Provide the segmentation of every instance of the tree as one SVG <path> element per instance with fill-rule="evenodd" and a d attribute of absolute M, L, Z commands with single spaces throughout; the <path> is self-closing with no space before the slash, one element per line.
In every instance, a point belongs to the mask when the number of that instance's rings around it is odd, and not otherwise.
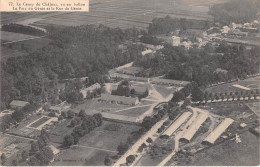
<path fill-rule="evenodd" d="M 63 146 L 66 147 L 72 146 L 74 143 L 74 137 L 70 135 L 66 135 L 63 140 Z"/>
<path fill-rule="evenodd" d="M 54 156 L 53 152 L 50 147 L 44 147 L 40 152 L 35 155 L 38 160 L 40 161 L 41 165 L 48 165 L 53 158 Z"/>
<path fill-rule="evenodd" d="M 12 166 L 18 166 L 18 161 L 19 160 L 16 159 L 12 160 Z"/>
<path fill-rule="evenodd" d="M 85 110 L 81 109 L 78 116 L 83 120 L 87 115 L 86 114 Z"/>
<path fill-rule="evenodd" d="M 78 126 L 74 128 L 73 132 L 79 136 L 80 137 L 84 136 L 84 132 L 85 133 L 83 128 L 80 126 Z"/>
<path fill-rule="evenodd" d="M 3 166 L 6 162 L 7 158 L 5 154 L 6 153 L 2 153 L 1 156 L 1 160 Z"/>
<path fill-rule="evenodd" d="M 203 101 L 204 93 L 197 87 L 193 89 L 192 92 L 191 97 L 193 99 L 191 100 L 195 102 L 199 101 Z"/>
<path fill-rule="evenodd" d="M 25 161 L 29 158 L 29 155 L 27 151 L 25 149 L 23 152 L 22 150 L 21 157 L 22 155 L 22 160 Z"/>
<path fill-rule="evenodd" d="M 70 125 L 71 127 L 75 127 L 75 126 L 77 123 L 75 119 L 73 119 L 72 121 L 71 119 Z"/>
<path fill-rule="evenodd" d="M 189 99 L 185 99 L 182 105 L 181 106 L 182 109 L 184 109 L 191 104 L 191 101 Z"/>
<path fill-rule="evenodd" d="M 20 111 L 16 110 L 13 114 L 12 112 L 12 115 L 11 115 L 13 119 L 17 122 L 19 122 L 23 120 L 24 118 L 24 113 Z"/>
<path fill-rule="evenodd" d="M 39 160 L 34 156 L 31 156 L 28 162 L 28 165 L 33 166 L 37 166 L 41 165 Z"/>
<path fill-rule="evenodd" d="M 75 113 L 71 110 L 70 109 L 67 113 L 68 118 L 70 119 L 74 117 L 75 115 Z"/>
<path fill-rule="evenodd" d="M 173 97 L 172 100 L 174 102 L 178 102 L 184 99 L 185 97 L 185 95 L 183 91 L 179 91 L 175 92 Z"/>
<path fill-rule="evenodd" d="M 32 142 L 31 145 L 31 150 L 30 151 L 34 153 L 34 152 L 38 152 L 39 150 L 39 146 L 37 142 Z"/>
<path fill-rule="evenodd" d="M 128 144 L 120 143 L 117 148 L 117 149 L 119 153 L 120 155 L 121 153 L 121 155 L 125 153 L 129 147 Z"/>
<path fill-rule="evenodd" d="M 101 126 L 102 124 L 103 118 L 101 114 L 99 113 L 95 114 L 93 116 L 98 123 L 97 126 Z"/>
<path fill-rule="evenodd" d="M 112 164 L 112 162 L 109 156 L 108 155 L 105 157 L 104 164 L 107 166 L 111 166 Z"/>
<path fill-rule="evenodd" d="M 58 121 L 60 121 L 64 119 L 64 118 L 61 114 L 58 118 Z"/>
<path fill-rule="evenodd" d="M 133 155 L 129 155 L 126 159 L 127 163 L 130 164 L 134 162 L 135 158 L 135 156 Z"/>
<path fill-rule="evenodd" d="M 150 137 L 146 140 L 148 143 L 152 143 L 152 139 Z"/>

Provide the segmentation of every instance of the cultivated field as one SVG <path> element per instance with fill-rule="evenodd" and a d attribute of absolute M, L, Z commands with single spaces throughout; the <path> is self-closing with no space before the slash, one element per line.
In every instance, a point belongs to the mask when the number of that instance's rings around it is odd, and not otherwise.
<path fill-rule="evenodd" d="M 130 134 L 132 132 L 138 129 L 138 126 L 130 124 L 126 124 L 118 123 L 110 121 L 103 121 L 102 126 L 99 127 L 92 131 L 88 134 L 81 138 L 79 142 L 79 145 L 81 145 L 89 147 L 93 147 L 103 149 L 110 151 L 116 151 L 117 149 L 117 147 L 120 142 L 124 142 Z M 118 131 L 111 131 L 104 129 L 106 127 L 111 124 L 115 124 L 119 126 L 119 127 Z"/>
<path fill-rule="evenodd" d="M 104 159 L 106 155 L 117 155 L 117 147 L 120 142 L 125 142 L 130 133 L 138 128 L 138 126 L 134 125 L 118 123 L 107 121 L 103 121 L 102 126 L 98 127 L 91 132 L 80 139 L 79 144 L 68 149 L 62 150 L 60 154 L 55 158 L 54 166 L 60 165 L 79 165 L 104 166 Z M 104 129 L 111 124 L 114 124 L 119 127 L 117 131 L 111 131 Z"/>
<path fill-rule="evenodd" d="M 30 128 L 26 127 L 26 126 L 39 119 L 43 116 L 39 115 L 33 115 L 31 116 L 30 116 L 21 122 L 19 123 L 18 127 L 14 127 L 7 132 L 13 134 L 15 134 L 16 135 L 28 137 L 32 136 L 36 136 L 40 134 L 40 130 L 34 129 L 35 128 Z"/>
<path fill-rule="evenodd" d="M 85 13 L 86 12 L 79 12 L 65 13 L 61 12 L 57 13 L 53 12 L 47 13 L 44 12 L 40 13 L 31 13 L 25 12 L 20 14 L 14 13 L 3 13 L 1 17 L 2 24 L 12 23 L 10 22 L 24 23 L 39 26 L 44 26 L 48 24 L 71 26 L 94 24 L 103 24 L 113 28 L 118 27 L 125 29 L 135 27 L 139 29 L 146 29 L 151 22 L 153 18 L 158 17 L 164 17 L 168 15 L 172 17 L 205 20 L 210 20 L 213 18 L 208 14 L 209 6 L 210 6 L 216 3 L 222 3 L 228 0 L 215 0 L 211 1 L 199 0 L 162 0 L 153 0 L 149 1 L 145 0 L 114 0 L 112 1 L 90 1 L 90 11 Z"/>

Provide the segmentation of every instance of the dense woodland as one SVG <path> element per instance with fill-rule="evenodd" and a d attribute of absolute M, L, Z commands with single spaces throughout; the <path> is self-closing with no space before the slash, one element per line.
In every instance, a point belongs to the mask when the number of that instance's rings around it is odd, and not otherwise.
<path fill-rule="evenodd" d="M 128 44 L 122 49 L 117 46 L 129 40 L 135 41 L 140 32 L 135 29 L 123 30 L 118 28 L 112 29 L 101 25 L 99 26 L 60 27 L 55 27 L 49 26 L 47 28 L 51 41 L 48 46 L 33 52 L 29 52 L 28 56 L 18 57 L 12 57 L 1 64 L 1 88 L 2 102 L 1 107 L 4 108 L 9 104 L 12 99 L 21 99 L 26 100 L 32 103 L 41 103 L 50 100 L 54 100 L 57 98 L 58 94 L 57 86 L 60 79 L 83 77 L 88 76 L 89 78 L 89 84 L 97 82 L 102 83 L 108 80 L 106 76 L 108 70 L 121 65 L 132 61 L 142 54 L 141 53 L 140 46 L 135 44 Z"/>
<path fill-rule="evenodd" d="M 176 47 L 164 44 L 164 48 L 158 51 L 152 56 L 147 55 L 142 57 L 141 53 L 143 46 L 136 44 L 139 35 L 143 35 L 140 40 L 145 43 L 160 44 L 161 42 L 156 37 L 157 34 L 166 34 L 178 29 L 183 30 L 192 28 L 199 29 L 207 29 L 212 23 L 207 21 L 203 21 L 173 18 L 168 16 L 164 18 L 155 18 L 149 26 L 147 34 L 134 28 L 125 30 L 118 28 L 110 28 L 102 25 L 96 26 L 92 25 L 72 27 L 55 26 L 47 26 L 48 37 L 51 41 L 46 47 L 33 51 L 27 50 L 28 55 L 21 57 L 11 57 L 6 60 L 1 62 L 1 108 L 6 108 L 13 99 L 20 99 L 28 101 L 32 104 L 41 104 L 45 102 L 57 103 L 60 100 L 67 100 L 73 102 L 78 101 L 82 99 L 79 94 L 79 88 L 75 92 L 69 85 L 65 88 L 76 95 L 72 97 L 65 92 L 59 96 L 58 88 L 59 80 L 63 79 L 89 76 L 89 80 L 88 84 L 92 84 L 96 82 L 103 83 L 109 80 L 106 74 L 108 70 L 135 60 L 135 65 L 146 68 L 139 76 L 153 76 L 166 74 L 166 78 L 170 79 L 194 81 L 200 86 L 205 86 L 215 83 L 238 78 L 244 78 L 249 74 L 259 73 L 259 61 L 260 47 L 254 47 L 250 50 L 245 49 L 244 45 L 238 46 L 233 46 L 223 43 L 216 48 L 209 44 L 202 48 L 194 48 L 187 50 L 182 47 Z M 213 53 L 224 53 L 222 57 Z M 221 13 L 215 15 L 221 18 Z M 244 19 L 242 14 L 238 18 Z M 247 11 L 240 11 L 245 14 Z"/>
<path fill-rule="evenodd" d="M 166 18 L 154 18 L 148 28 L 148 34 L 152 35 L 161 34 L 167 34 L 179 29 L 181 30 L 192 29 L 205 29 L 209 28 L 212 23 L 208 21 L 199 20 L 180 18 L 172 18 L 169 16 L 164 17 Z"/>
<path fill-rule="evenodd" d="M 243 23 L 250 22 L 257 18 L 257 13 L 259 12 L 260 8 L 260 1 L 258 0 L 232 0 L 232 1 L 224 3 L 218 4 L 213 5 L 210 9 L 209 14 L 211 14 L 216 22 L 219 22 L 226 25 L 233 22 L 238 23 Z"/>
<path fill-rule="evenodd" d="M 1 30 L 4 31 L 19 33 L 30 35 L 37 36 L 41 36 L 45 35 L 45 32 L 41 30 L 33 28 L 32 27 L 18 24 L 10 23 L 12 24 L 4 25 L 2 26 Z"/>
<path fill-rule="evenodd" d="M 156 53 L 154 57 L 149 56 L 145 56 L 141 58 L 138 58 L 135 62 L 136 65 L 147 69 L 139 75 L 143 76 L 150 76 L 161 75 L 166 74 L 166 78 L 170 79 L 192 81 L 196 82 L 200 86 L 205 86 L 216 83 L 229 81 L 233 79 L 239 78 L 241 79 L 246 78 L 247 75 L 258 73 L 259 69 L 260 47 L 254 47 L 250 50 L 247 50 L 243 45 L 239 46 L 233 46 L 223 43 L 215 49 L 211 45 L 207 45 L 203 48 L 199 49 L 193 49 L 187 50 L 184 48 L 167 45 L 162 49 Z M 217 52 L 225 54 L 222 56 L 211 54 Z"/>

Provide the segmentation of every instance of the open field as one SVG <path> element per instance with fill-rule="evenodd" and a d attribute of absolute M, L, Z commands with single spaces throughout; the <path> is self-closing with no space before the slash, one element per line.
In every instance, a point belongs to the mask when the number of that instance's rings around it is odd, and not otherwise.
<path fill-rule="evenodd" d="M 233 92 L 233 93 L 242 91 L 246 91 L 247 90 L 243 89 L 233 86 L 234 85 L 240 85 L 244 87 L 249 88 L 251 90 L 260 89 L 259 85 L 260 81 L 260 77 L 252 77 L 254 78 L 249 78 L 244 80 L 240 80 L 235 82 L 225 84 L 212 87 L 206 89 L 208 92 L 217 93 L 223 92 L 221 93 L 228 92 Z"/>
<path fill-rule="evenodd" d="M 258 166 L 260 162 L 259 161 L 259 149 L 260 143 L 259 138 L 258 138 L 254 135 L 248 131 L 246 131 L 246 132 L 240 135 L 239 135 L 242 142 L 240 143 L 236 143 L 235 140 L 229 140 L 219 145 L 210 148 L 197 154 L 196 154 L 192 157 L 192 161 L 188 164 L 181 164 L 181 166 L 185 165 L 200 166 L 202 165 L 211 166 L 211 165 L 216 166 Z"/>
<path fill-rule="evenodd" d="M 130 109 L 117 112 L 117 114 L 122 115 L 130 116 L 135 117 L 137 117 L 141 115 L 147 111 L 152 106 L 148 104 L 149 106 L 140 107 L 136 108 L 132 108 Z"/>
<path fill-rule="evenodd" d="M 109 150 L 110 151 L 116 151 L 118 146 L 120 142 L 124 142 L 130 134 L 132 132 L 138 129 L 138 126 L 135 125 L 118 123 L 110 121 L 103 121 L 102 126 L 98 127 L 94 130 L 80 139 L 79 144 L 80 145 L 92 147 Z M 120 127 L 118 131 L 113 131 L 105 130 L 104 128 L 111 124 L 115 124 L 120 126 L 118 127 Z"/>
<path fill-rule="evenodd" d="M 120 142 L 125 142 L 130 133 L 138 129 L 138 126 L 134 125 L 118 123 L 107 121 L 103 121 L 102 126 L 98 127 L 92 131 L 88 134 L 87 134 L 79 140 L 79 144 L 68 149 L 62 150 L 60 154 L 56 157 L 54 162 L 52 165 L 58 166 L 65 165 L 86 165 L 97 166 L 95 165 L 104 166 L 104 159 L 106 155 L 115 155 L 117 152 L 117 147 Z M 111 124 L 114 124 L 120 128 L 116 131 L 111 131 L 104 129 Z"/>
<path fill-rule="evenodd" d="M 71 120 L 69 118 L 68 120 L 64 120 L 58 124 L 52 129 L 49 131 L 50 135 L 50 138 L 52 142 L 57 143 L 62 143 L 63 139 L 64 136 L 68 134 L 71 134 L 73 130 L 74 129 L 67 126 L 70 125 Z"/>
<path fill-rule="evenodd" d="M 221 116 L 228 117 L 235 120 L 239 120 L 241 118 L 251 115 L 255 116 L 254 112 L 252 112 L 248 106 L 245 103 L 241 102 L 237 102 L 235 103 L 229 103 L 225 104 L 225 103 L 213 105 L 205 106 L 200 106 L 197 108 L 201 108 L 209 111 L 214 114 Z"/>
<path fill-rule="evenodd" d="M 78 147 L 77 148 L 76 146 L 69 149 L 63 150 L 60 153 L 56 158 L 55 156 L 55 161 L 50 165 L 55 166 L 103 166 L 104 164 L 104 160 L 106 155 L 111 155 L 112 153 L 104 151 L 97 150 L 92 148 Z"/>
<path fill-rule="evenodd" d="M 177 91 L 177 88 L 171 87 L 162 86 L 158 85 L 154 85 L 154 88 L 165 98 L 172 94 L 176 91 Z"/>
<path fill-rule="evenodd" d="M 210 20 L 213 18 L 208 14 L 209 6 L 210 6 L 216 3 L 222 3 L 228 0 L 214 0 L 209 2 L 204 0 L 173 0 L 175 1 L 169 0 L 154 0 L 150 1 L 144 0 L 115 0 L 111 1 L 90 1 L 90 11 L 85 13 L 86 12 L 73 12 L 69 13 L 61 12 L 58 13 L 52 12 L 47 13 L 43 12 L 38 13 L 34 12 L 30 13 L 29 12 L 19 13 L 3 13 L 1 17 L 1 24 L 7 24 L 13 22 L 25 24 L 31 23 L 29 24 L 39 26 L 44 26 L 49 24 L 69 26 L 85 25 L 90 24 L 103 24 L 113 28 L 118 27 L 125 29 L 135 27 L 139 29 L 146 29 L 151 22 L 153 18 L 158 17 L 164 17 L 168 15 L 172 17 L 205 20 Z"/>
<path fill-rule="evenodd" d="M 0 32 L 1 40 L 3 40 L 9 42 L 13 41 L 17 41 L 26 39 L 35 38 L 35 36 L 23 34 L 11 32 L 2 31 Z"/>

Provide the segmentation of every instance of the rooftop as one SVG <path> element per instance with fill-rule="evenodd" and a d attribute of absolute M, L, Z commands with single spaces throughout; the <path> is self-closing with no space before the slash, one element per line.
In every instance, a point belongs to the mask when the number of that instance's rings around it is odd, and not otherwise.
<path fill-rule="evenodd" d="M 29 104 L 29 102 L 17 100 L 14 100 L 9 104 L 13 106 L 23 107 Z"/>

